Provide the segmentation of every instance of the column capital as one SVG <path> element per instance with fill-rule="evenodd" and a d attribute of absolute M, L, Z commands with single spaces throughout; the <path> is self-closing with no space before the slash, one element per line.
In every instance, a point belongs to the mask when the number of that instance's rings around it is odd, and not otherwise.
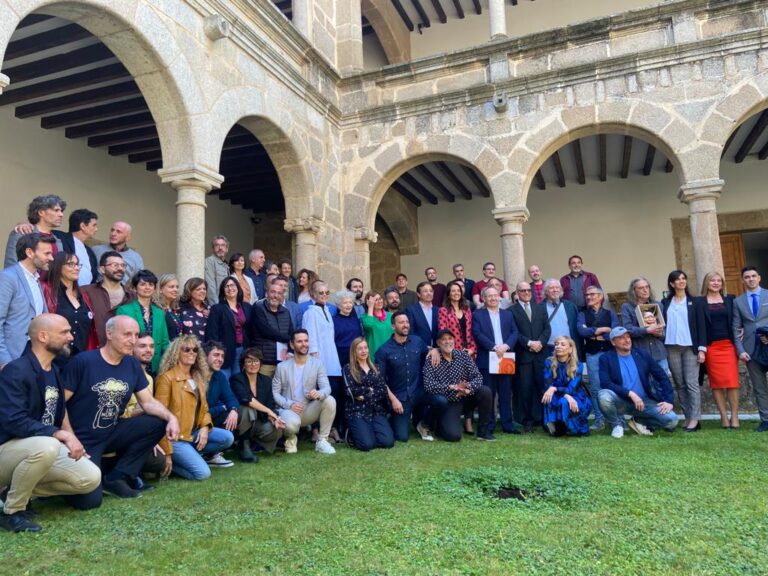
<path fill-rule="evenodd" d="M 8 86 L 10 84 L 10 80 L 8 76 L 4 74 L 0 73 L 0 94 L 2 94 L 4 88 Z"/>
<path fill-rule="evenodd" d="M 690 182 L 687 182 L 681 186 L 678 194 L 678 198 L 681 202 L 689 204 L 694 201 L 707 199 L 716 200 L 720 197 L 722 189 L 724 185 L 724 180 L 720 179 L 708 179 Z"/>
<path fill-rule="evenodd" d="M 512 207 L 496 208 L 491 211 L 494 217 L 500 225 L 509 224 L 509 223 L 522 224 L 526 222 L 529 218 L 530 214 L 527 208 L 523 206 L 516 206 Z"/>
<path fill-rule="evenodd" d="M 170 184 L 176 190 L 183 187 L 194 187 L 202 189 L 207 193 L 214 189 L 219 189 L 225 178 L 216 172 L 200 165 L 191 164 L 178 166 L 166 169 L 157 170 L 162 182 Z"/>
<path fill-rule="evenodd" d="M 366 240 L 370 242 L 377 242 L 378 236 L 376 232 L 368 227 L 354 227 L 354 236 L 355 240 Z"/>
<path fill-rule="evenodd" d="M 320 230 L 323 222 L 317 218 L 313 216 L 311 217 L 299 218 L 285 219 L 284 224 L 284 228 L 287 232 L 294 233 L 309 232 L 316 235 Z"/>

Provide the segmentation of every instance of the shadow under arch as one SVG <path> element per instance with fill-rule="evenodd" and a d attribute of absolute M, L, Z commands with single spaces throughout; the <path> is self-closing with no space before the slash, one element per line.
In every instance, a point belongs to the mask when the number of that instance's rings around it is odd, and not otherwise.
<path fill-rule="evenodd" d="M 190 80 L 194 78 L 191 67 L 174 39 L 173 33 L 148 2 L 117 2 L 106 0 L 80 0 L 63 2 L 46 0 L 32 0 L 25 4 L 22 13 L 12 12 L 13 17 L 0 25 L 0 63 L 5 56 L 5 51 L 16 28 L 25 17 L 33 13 L 59 17 L 82 26 L 107 46 L 131 74 L 138 86 L 155 122 L 162 150 L 164 167 L 187 165 L 198 160 L 190 117 L 204 112 L 203 97 L 196 83 Z"/>

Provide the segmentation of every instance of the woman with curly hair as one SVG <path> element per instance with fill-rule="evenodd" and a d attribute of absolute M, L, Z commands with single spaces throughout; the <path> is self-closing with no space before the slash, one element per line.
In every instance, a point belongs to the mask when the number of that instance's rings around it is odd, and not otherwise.
<path fill-rule="evenodd" d="M 557 436 L 565 434 L 574 436 L 589 435 L 589 428 L 587 419 L 592 408 L 592 403 L 582 383 L 583 365 L 578 359 L 575 343 L 571 338 L 560 336 L 554 340 L 554 355 L 546 360 L 545 369 L 545 392 L 542 399 L 544 406 L 543 422 L 551 436 Z"/>
<path fill-rule="evenodd" d="M 202 480 L 210 476 L 209 464 L 224 467 L 233 466 L 232 462 L 225 459 L 219 454 L 233 444 L 234 436 L 230 431 L 213 427 L 206 398 L 206 387 L 210 377 L 210 371 L 200 341 L 193 335 L 181 335 L 170 345 L 163 357 L 155 384 L 155 398 L 178 418 L 180 430 L 178 440 L 170 442 L 165 437 L 160 444 L 166 455 L 172 462 L 173 472 L 185 479 Z"/>
<path fill-rule="evenodd" d="M 312 285 L 318 278 L 317 274 L 313 271 L 305 268 L 300 270 L 297 276 L 298 291 L 297 300 L 299 304 L 310 301 L 312 299 L 310 291 Z"/>
<path fill-rule="evenodd" d="M 202 340 L 205 338 L 205 334 L 210 308 L 208 301 L 207 288 L 205 280 L 199 277 L 192 277 L 186 281 L 180 301 L 180 333 L 193 335 Z"/>

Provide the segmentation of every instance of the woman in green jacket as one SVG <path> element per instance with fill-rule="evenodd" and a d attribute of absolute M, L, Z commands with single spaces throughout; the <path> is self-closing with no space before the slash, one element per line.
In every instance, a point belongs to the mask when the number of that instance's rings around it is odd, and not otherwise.
<path fill-rule="evenodd" d="M 393 331 L 391 320 L 391 313 L 384 309 L 384 302 L 381 294 L 375 291 L 369 291 L 365 297 L 367 313 L 360 319 L 369 349 L 371 357 L 374 357 L 376 352 L 381 345 L 391 338 Z"/>
<path fill-rule="evenodd" d="M 153 297 L 158 280 L 154 273 L 148 270 L 140 270 L 131 278 L 131 283 L 136 295 L 135 299 L 116 308 L 116 315 L 126 315 L 136 320 L 139 326 L 140 333 L 150 334 L 154 338 L 155 350 L 151 365 L 152 374 L 156 374 L 163 354 L 169 345 L 168 332 L 165 317 L 165 312 L 158 306 L 151 301 Z"/>

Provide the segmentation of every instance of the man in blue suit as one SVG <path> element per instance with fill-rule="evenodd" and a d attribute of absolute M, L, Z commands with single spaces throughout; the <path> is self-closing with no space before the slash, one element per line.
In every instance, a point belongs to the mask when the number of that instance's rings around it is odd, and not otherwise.
<path fill-rule="evenodd" d="M 409 320 L 411 334 L 417 336 L 430 347 L 436 347 L 436 338 L 438 331 L 438 306 L 433 305 L 433 288 L 429 281 L 422 281 L 417 287 L 418 302 L 407 307 L 406 310 Z"/>
<path fill-rule="evenodd" d="M 36 232 L 21 236 L 16 245 L 17 263 L 0 272 L 0 368 L 21 356 L 27 343 L 27 330 L 32 319 L 47 310 L 39 280 L 40 272 L 47 271 L 53 259 L 53 245 L 56 241 L 53 237 Z"/>
<path fill-rule="evenodd" d="M 627 424 L 639 435 L 653 435 L 649 428 L 663 428 L 672 432 L 677 425 L 678 417 L 673 411 L 673 389 L 665 370 L 644 351 L 632 348 L 632 340 L 628 331 L 620 326 L 612 329 L 609 336 L 615 350 L 606 352 L 600 357 L 599 368 L 601 389 L 598 396 L 600 407 L 607 421 L 612 427 L 612 437 L 621 438 L 624 433 L 624 423 L 623 414 L 628 412 L 632 417 Z M 651 375 L 655 382 L 655 386 L 651 386 Z"/>
<path fill-rule="evenodd" d="M 511 375 L 489 374 L 489 354 L 494 353 L 501 358 L 505 352 L 512 351 L 517 343 L 518 335 L 518 329 L 512 313 L 499 307 L 500 299 L 500 292 L 495 288 L 488 286 L 483 289 L 481 295 L 485 306 L 472 315 L 472 333 L 478 348 L 477 365 L 483 377 L 483 384 L 491 389 L 493 395 L 492 404 L 494 406 L 497 393 L 499 400 L 499 408 L 502 430 L 506 433 L 519 434 L 520 432 L 513 419 L 512 412 L 512 390 Z M 491 420 L 487 432 L 492 434 L 495 429 L 495 415 Z"/>

